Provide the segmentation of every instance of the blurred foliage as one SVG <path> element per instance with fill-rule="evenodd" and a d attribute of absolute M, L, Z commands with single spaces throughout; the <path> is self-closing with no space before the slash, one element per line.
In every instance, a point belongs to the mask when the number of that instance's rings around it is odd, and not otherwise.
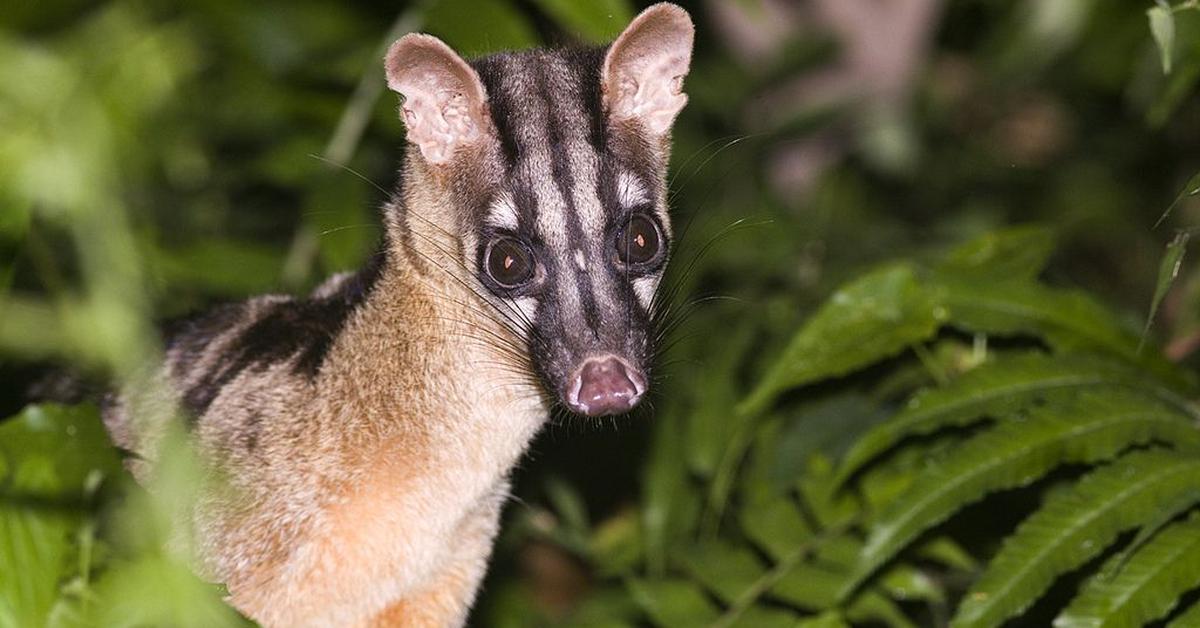
<path fill-rule="evenodd" d="M 678 332 L 651 412 L 608 432 L 551 425 L 518 473 L 518 491 L 473 621 L 481 625 L 995 625 L 1019 613 L 1032 625 L 1135 625 L 1168 615 L 1176 625 L 1195 625 L 1196 503 L 1195 369 L 1200 338 L 1200 278 L 1183 254 L 1200 216 L 1195 173 L 1200 170 L 1200 6 L 1184 2 L 947 0 L 901 104 L 880 109 L 851 99 L 815 104 L 773 98 L 778 87 L 839 62 L 843 42 L 819 28 L 799 28 L 764 54 L 740 54 L 715 3 L 684 2 L 700 26 L 687 107 L 676 128 L 671 198 L 681 239 L 669 284 L 689 318 Z M 468 54 L 535 45 L 606 41 L 638 8 L 623 0 L 419 0 L 407 3 L 111 1 L 7 5 L 0 21 L 0 392 L 10 421 L 0 426 L 0 625 L 227 625 L 242 622 L 169 549 L 167 505 L 138 488 L 118 469 L 91 406 L 20 406 L 24 388 L 50 362 L 136 386 L 158 350 L 153 320 L 272 289 L 298 291 L 364 260 L 381 237 L 375 212 L 393 183 L 404 136 L 379 68 L 383 48 L 402 32 L 425 29 Z M 838 148 L 799 188 L 780 180 L 795 147 Z M 190 467 L 184 454 L 154 494 L 186 495 Z M 768 2 L 741 0 L 730 5 L 757 16 Z"/>

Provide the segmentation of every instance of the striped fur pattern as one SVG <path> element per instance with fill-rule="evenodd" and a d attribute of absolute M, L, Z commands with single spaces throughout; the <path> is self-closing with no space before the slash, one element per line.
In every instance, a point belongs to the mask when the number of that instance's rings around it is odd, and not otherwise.
<path fill-rule="evenodd" d="M 129 464 L 140 481 L 151 477 L 163 426 L 137 423 L 145 404 L 178 405 L 191 417 L 191 432 L 212 478 L 185 527 L 204 575 L 227 585 L 232 605 L 267 626 L 448 625 L 463 625 L 488 561 L 512 467 L 569 387 L 569 374 L 587 357 L 605 352 L 647 372 L 652 354 L 651 307 L 667 254 L 650 266 L 624 267 L 616 255 L 616 236 L 635 214 L 650 219 L 670 246 L 665 184 L 670 121 L 683 105 L 680 83 L 690 58 L 692 26 L 683 10 L 663 3 L 646 10 L 610 48 L 506 52 L 466 63 L 436 39 L 414 34 L 399 40 L 387 59 L 389 83 L 402 94 L 409 143 L 398 188 L 384 210 L 385 241 L 380 253 L 360 272 L 334 276 L 306 297 L 268 295 L 225 306 L 168 325 L 160 377 L 167 399 L 145 391 L 127 391 L 105 410 L 105 421 L 116 444 L 139 454 Z M 516 288 L 499 285 L 487 271 L 487 245 L 501 236 L 527 245 L 534 264 L 532 280 Z"/>

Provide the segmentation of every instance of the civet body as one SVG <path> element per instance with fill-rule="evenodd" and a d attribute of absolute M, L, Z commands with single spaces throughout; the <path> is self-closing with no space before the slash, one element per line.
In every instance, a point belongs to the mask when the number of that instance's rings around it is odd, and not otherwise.
<path fill-rule="evenodd" d="M 161 379 L 192 420 L 191 432 L 213 480 L 193 509 L 188 529 L 203 573 L 227 585 L 232 605 L 267 626 L 463 625 L 488 561 L 511 469 L 557 402 L 577 414 L 600 415 L 628 411 L 645 395 L 653 352 L 652 307 L 671 241 L 664 184 L 671 124 L 686 100 L 680 89 L 690 61 L 693 29 L 685 11 L 662 3 L 645 10 L 609 48 L 507 52 L 468 63 L 435 37 L 411 34 L 394 43 L 385 61 L 389 87 L 401 94 L 408 144 L 398 188 L 384 210 L 384 248 L 361 272 L 333 277 L 306 297 L 264 296 L 210 310 L 169 329 Z M 130 464 L 140 480 L 152 476 L 163 426 L 138 423 L 139 392 L 127 392 L 105 411 L 115 443 L 141 455 Z"/>

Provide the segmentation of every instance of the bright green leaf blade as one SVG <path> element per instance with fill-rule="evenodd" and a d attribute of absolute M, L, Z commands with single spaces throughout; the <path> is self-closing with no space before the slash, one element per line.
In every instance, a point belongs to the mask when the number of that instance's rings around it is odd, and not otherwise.
<path fill-rule="evenodd" d="M 831 377 L 839 376 L 903 351 L 912 345 L 932 337 L 939 325 L 941 311 L 930 292 L 918 282 L 914 270 L 909 265 L 891 265 L 867 274 L 836 291 L 792 339 L 776 363 L 760 381 L 757 387 L 738 407 L 738 413 L 744 416 L 756 414 L 770 405 L 776 396 L 785 390 Z"/>
<path fill-rule="evenodd" d="M 626 586 L 635 601 L 656 625 L 665 627 L 707 625 L 716 619 L 718 615 L 716 607 L 703 593 L 698 585 L 684 580 L 674 579 L 651 580 L 629 579 Z"/>
<path fill-rule="evenodd" d="M 1160 53 L 1160 59 L 1164 74 L 1170 74 L 1174 55 L 1175 26 L 1172 12 L 1170 8 L 1161 6 L 1156 6 L 1146 10 L 1151 33 Z"/>
<path fill-rule="evenodd" d="M 969 371 L 946 387 L 925 390 L 915 395 L 895 417 L 876 426 L 854 445 L 844 459 L 835 481 L 839 485 L 876 457 L 909 437 L 930 434 L 949 426 L 964 426 L 981 420 L 989 414 L 1009 412 L 1039 396 L 1064 389 L 1129 384 L 1148 385 L 1134 374 L 1098 359 L 1079 358 L 1055 358 L 1038 352 L 1000 359 Z"/>
<path fill-rule="evenodd" d="M 1195 588 L 1200 581 L 1200 519 L 1193 517 L 1186 521 L 1178 522 L 1166 528 L 1133 556 L 1115 576 L 1109 578 L 1106 569 L 1089 579 L 1077 596 L 1053 623 L 1056 628 L 1109 628 L 1145 625 L 1166 615 L 1178 603 L 1180 595 Z"/>
<path fill-rule="evenodd" d="M 765 551 L 771 559 L 778 561 L 790 555 L 812 538 L 812 531 L 796 505 L 789 498 L 781 497 L 743 506 L 739 511 L 739 520 L 743 531 L 750 541 Z"/>
<path fill-rule="evenodd" d="M 711 541 L 696 545 L 680 557 L 684 567 L 692 577 L 725 603 L 731 603 L 738 598 L 741 593 L 752 586 L 766 572 L 766 568 L 756 556 L 748 549 L 717 541 Z"/>
<path fill-rule="evenodd" d="M 1087 475 L 1071 488 L 1051 495 L 1042 508 L 1026 519 L 1006 541 L 959 608 L 951 625 L 963 628 L 995 626 L 1025 610 L 1060 576 L 1082 565 L 1105 550 L 1121 532 L 1140 525 L 1152 518 L 1158 505 L 1188 491 L 1200 482 L 1200 460 L 1162 451 L 1136 452 Z"/>
<path fill-rule="evenodd" d="M 1027 485 L 1059 465 L 1104 460 L 1130 446 L 1156 439 L 1198 446 L 1200 437 L 1187 419 L 1161 405 L 1132 394 L 1108 391 L 1084 394 L 1030 410 L 1028 418 L 1010 418 L 965 442 L 917 478 L 910 489 L 873 526 L 853 576 L 841 594 L 847 595 L 922 532 L 933 527 L 963 507 L 997 491 Z"/>
<path fill-rule="evenodd" d="M 576 0 L 535 0 L 536 4 L 556 21 L 563 29 L 576 34 L 585 41 L 592 43 L 605 43 L 615 38 L 633 17 L 633 12 L 628 0 L 591 0 L 584 2 Z"/>
<path fill-rule="evenodd" d="M 1042 271 L 1054 249 L 1055 239 L 1053 231 L 1046 227 L 1035 225 L 1026 225 L 989 232 L 954 249 L 947 254 L 938 268 L 942 272 L 983 281 L 1014 281 L 1035 279 Z"/>
<path fill-rule="evenodd" d="M 1144 343 L 1158 311 L 1159 307 L 1178 275 L 1190 236 L 1189 232 L 1179 232 L 1168 245 L 1159 267 L 1155 290 L 1140 342 Z"/>
<path fill-rule="evenodd" d="M 87 496 L 94 491 L 98 481 L 121 473 L 119 457 L 109 442 L 96 410 L 91 406 L 32 405 L 0 425 L 0 566 L 0 625 L 13 626 L 44 625 L 51 610 L 62 597 L 61 584 L 72 571 L 68 559 L 72 554 L 73 532 L 83 525 L 88 514 Z"/>

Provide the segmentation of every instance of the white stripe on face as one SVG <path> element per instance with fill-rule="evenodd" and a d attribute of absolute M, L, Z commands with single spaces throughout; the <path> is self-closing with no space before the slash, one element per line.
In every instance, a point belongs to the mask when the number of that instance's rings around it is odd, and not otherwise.
<path fill-rule="evenodd" d="M 655 275 L 642 277 L 633 280 L 633 288 L 638 300 L 645 310 L 649 312 L 659 282 L 660 276 Z"/>
<path fill-rule="evenodd" d="M 651 200 L 647 192 L 644 188 L 641 183 L 634 175 L 624 171 L 619 174 L 617 182 L 617 191 L 618 201 L 623 208 L 628 209 L 634 208 Z"/>
<path fill-rule="evenodd" d="M 503 192 L 495 199 L 488 209 L 485 223 L 492 228 L 498 228 L 516 231 L 518 227 L 518 211 L 514 200 L 508 192 Z"/>

